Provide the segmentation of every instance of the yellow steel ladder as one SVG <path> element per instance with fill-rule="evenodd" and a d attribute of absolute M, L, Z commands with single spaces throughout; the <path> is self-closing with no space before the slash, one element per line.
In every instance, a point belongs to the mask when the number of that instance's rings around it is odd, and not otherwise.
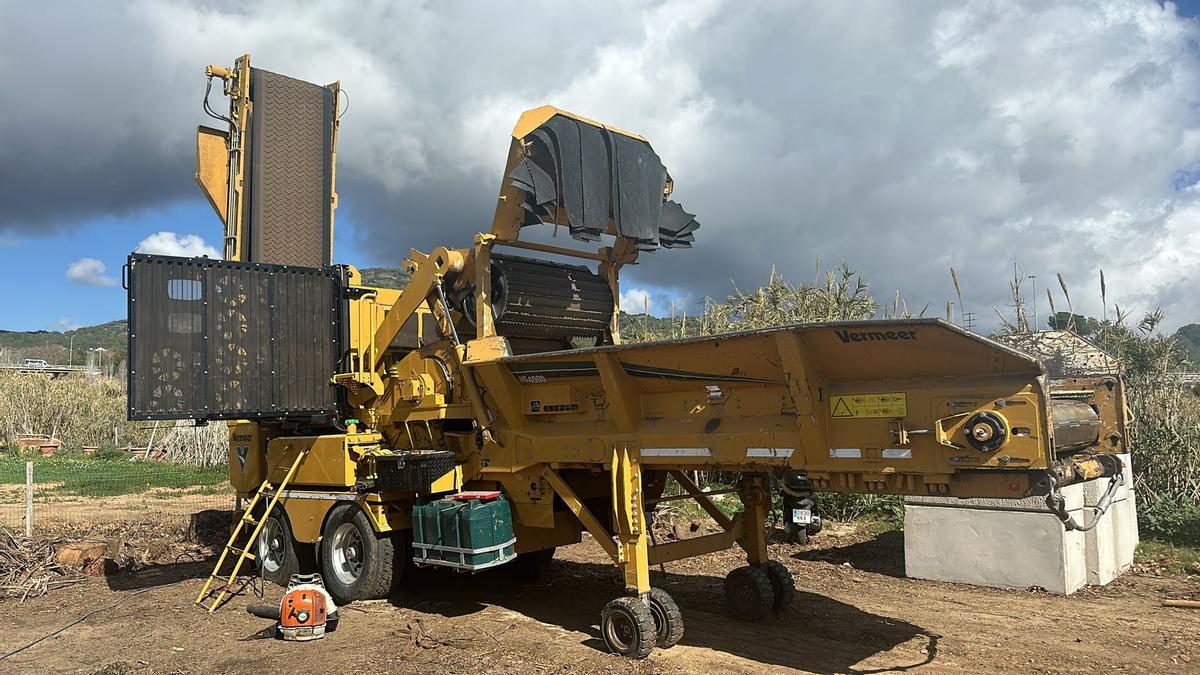
<path fill-rule="evenodd" d="M 273 511 L 309 450 L 308 445 L 299 449 L 296 456 L 282 481 L 277 486 L 270 483 L 270 471 L 246 507 L 234 528 L 228 541 L 216 563 L 212 572 L 195 600 L 196 605 L 205 606 L 204 601 L 209 597 L 214 581 L 223 581 L 212 604 L 205 607 L 210 613 L 220 606 L 230 592 L 230 587 L 235 581 L 243 564 L 247 559 L 255 560 L 256 556 L 251 550 L 260 535 L 266 516 Z M 237 559 L 227 579 L 219 573 L 231 551 L 237 554 Z M 261 510 L 262 520 L 256 520 L 253 516 L 256 512 L 256 505 L 269 494 L 270 498 L 266 508 Z M 239 538 L 246 529 L 247 524 L 253 527 L 248 539 L 239 545 Z"/>

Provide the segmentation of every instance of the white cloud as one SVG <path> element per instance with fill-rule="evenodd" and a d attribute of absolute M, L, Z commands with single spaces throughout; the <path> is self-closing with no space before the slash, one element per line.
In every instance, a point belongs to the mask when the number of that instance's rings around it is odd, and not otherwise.
<path fill-rule="evenodd" d="M 627 279 L 627 284 L 623 286 L 620 295 L 620 306 L 623 312 L 634 314 L 644 314 L 648 309 L 651 316 L 668 317 L 673 313 L 677 317 L 681 317 L 686 313 L 694 312 L 694 308 L 688 305 L 689 297 L 678 289 L 636 286 L 633 280 Z"/>
<path fill-rule="evenodd" d="M 71 317 L 61 316 L 55 324 L 58 331 L 65 332 L 72 331 L 82 327 L 82 324 L 76 322 L 71 319 Z"/>
<path fill-rule="evenodd" d="M 106 266 L 102 261 L 92 258 L 85 257 L 70 264 L 67 269 L 66 277 L 73 282 L 93 286 L 114 286 L 117 280 L 106 275 Z"/>
<path fill-rule="evenodd" d="M 163 232 L 152 234 L 138 244 L 136 251 L 142 253 L 183 257 L 195 257 L 206 256 L 212 258 L 219 258 L 221 254 L 197 235 L 191 234 L 181 236 L 173 232 Z"/>
<path fill-rule="evenodd" d="M 900 289 L 909 306 L 945 306 L 952 264 L 961 279 L 968 311 L 989 322 L 993 305 L 1002 306 L 1014 258 L 1042 282 L 1062 271 L 1078 310 L 1100 314 L 1094 278 L 1104 268 L 1111 299 L 1133 310 L 1164 305 L 1170 326 L 1200 319 L 1200 241 L 1200 192 L 1173 186 L 1175 173 L 1200 169 L 1200 24 L 1153 0 L 984 0 L 872 3 L 867 22 L 858 3 L 621 2 L 520 4 L 522 40 L 494 27 L 511 24 L 514 6 L 503 3 L 346 4 L 316 1 L 286 8 L 277 1 L 239 5 L 141 0 L 115 11 L 94 2 L 60 17 L 34 3 L 13 7 L 13 24 L 51 25 L 92 60 L 52 53 L 30 65 L 19 55 L 36 51 L 40 36 L 18 32 L 0 45 L 0 76 L 22 64 L 31 83 L 75 82 L 76 87 L 31 90 L 26 114 L 0 119 L 0 182 L 23 201 L 0 216 L 32 232 L 47 218 L 98 209 L 111 214 L 197 194 L 186 176 L 194 162 L 186 128 L 203 119 L 196 104 L 206 63 L 228 64 L 251 43 L 256 65 L 317 82 L 340 80 L 352 103 L 339 132 L 338 219 L 350 221 L 372 263 L 397 264 L 408 247 L 464 246 L 490 219 L 512 126 L 521 110 L 548 102 L 647 136 L 675 178 L 677 199 L 702 222 L 695 249 L 642 256 L 631 289 L 648 292 L 656 312 L 654 287 L 716 297 L 763 281 L 772 263 L 794 282 L 808 277 L 815 258 L 860 268 L 880 299 Z M 105 75 L 130 62 L 144 63 L 145 104 L 130 107 L 125 91 L 110 86 Z M 122 114 L 120 125 L 73 105 L 79 99 Z M 94 181 L 100 166 L 114 183 Z"/>
<path fill-rule="evenodd" d="M 646 312 L 646 308 L 650 303 L 650 293 L 647 289 L 641 288 L 622 288 L 620 295 L 620 306 L 623 311 L 633 314 L 641 314 Z"/>

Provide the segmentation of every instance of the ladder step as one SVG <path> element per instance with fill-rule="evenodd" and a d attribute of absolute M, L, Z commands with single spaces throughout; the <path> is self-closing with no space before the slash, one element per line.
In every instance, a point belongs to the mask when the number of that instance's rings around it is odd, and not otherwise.
<path fill-rule="evenodd" d="M 230 546 L 229 549 L 232 552 L 236 553 L 240 556 L 244 557 L 251 560 L 255 560 L 255 555 L 245 550 Z"/>
<path fill-rule="evenodd" d="M 242 522 L 257 526 L 260 522 L 247 515 L 241 519 Z"/>

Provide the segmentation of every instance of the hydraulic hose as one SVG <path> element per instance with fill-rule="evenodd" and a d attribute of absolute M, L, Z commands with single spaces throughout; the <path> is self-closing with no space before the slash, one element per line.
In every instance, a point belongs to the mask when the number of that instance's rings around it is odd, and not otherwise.
<path fill-rule="evenodd" d="M 1082 525 L 1072 516 L 1067 512 L 1064 499 L 1059 489 L 1055 488 L 1047 495 L 1047 504 L 1063 523 L 1068 531 L 1072 530 L 1086 532 L 1096 527 L 1102 517 L 1110 506 L 1117 489 L 1125 483 L 1125 476 L 1122 470 L 1113 475 L 1108 486 L 1094 508 L 1095 512 L 1093 517 L 1088 524 Z"/>

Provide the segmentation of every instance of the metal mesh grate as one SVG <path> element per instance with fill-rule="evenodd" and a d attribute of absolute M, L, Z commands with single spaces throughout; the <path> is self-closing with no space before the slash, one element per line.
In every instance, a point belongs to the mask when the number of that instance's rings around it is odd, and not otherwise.
<path fill-rule="evenodd" d="M 136 254 L 129 258 L 129 311 L 130 325 L 129 414 L 131 419 L 253 419 L 333 414 L 337 406 L 330 380 L 341 354 L 339 276 L 334 268 L 304 268 Z"/>
<path fill-rule="evenodd" d="M 257 262 L 318 267 L 330 264 L 332 223 L 334 94 L 332 89 L 252 67 L 250 89 L 253 108 L 249 174 L 247 178 L 249 208 L 245 210 L 248 226 L 250 259 Z"/>

